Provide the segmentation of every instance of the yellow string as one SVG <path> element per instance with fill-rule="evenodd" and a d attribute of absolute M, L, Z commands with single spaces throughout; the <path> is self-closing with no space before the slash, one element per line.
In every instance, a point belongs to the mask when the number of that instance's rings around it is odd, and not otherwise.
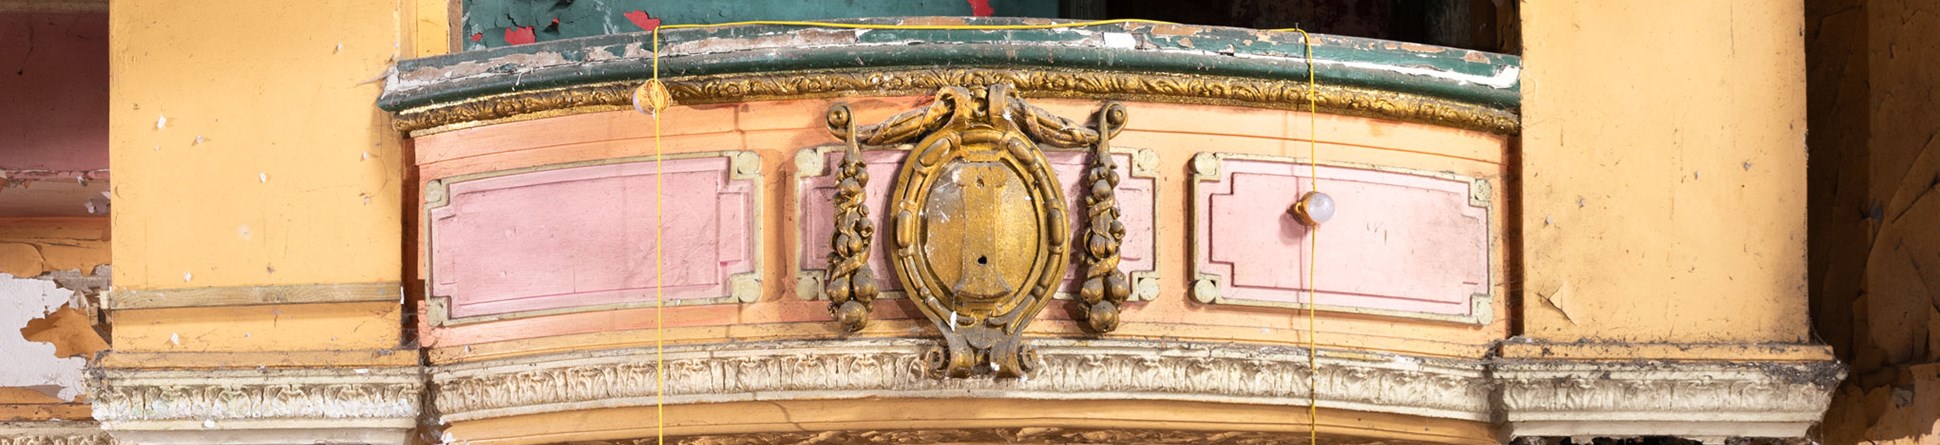
<path fill-rule="evenodd" d="M 1317 388 L 1316 384 L 1317 364 L 1316 330 L 1315 323 L 1317 303 L 1315 295 L 1317 277 L 1316 273 L 1318 232 L 1320 224 L 1314 224 L 1309 229 L 1309 248 L 1307 266 L 1307 337 L 1309 373 L 1307 377 L 1309 386 L 1309 409 L 1310 443 L 1317 445 Z M 1310 193 L 1318 191 L 1317 170 L 1317 83 L 1310 35 L 1303 30 L 1297 28 L 1292 30 L 1301 34 L 1304 47 L 1308 78 L 1309 131 L 1308 138 L 1309 152 L 1308 161 L 1310 173 Z"/>
<path fill-rule="evenodd" d="M 662 244 L 663 228 L 664 174 L 663 157 L 661 141 L 661 119 L 659 105 L 648 105 L 655 109 L 651 116 L 653 120 L 654 162 L 656 170 L 655 203 L 655 310 L 656 366 L 656 444 L 665 445 L 665 414 L 664 303 L 664 244 Z M 657 31 L 652 34 L 652 78 L 654 84 L 659 85 L 659 39 Z"/>
<path fill-rule="evenodd" d="M 814 21 L 746 21 L 706 24 L 679 24 L 658 26 L 651 30 L 652 48 L 652 81 L 658 85 L 660 77 L 660 30 L 742 26 L 787 26 L 853 29 L 926 30 L 1031 30 L 1088 27 L 1119 24 L 1175 25 L 1173 22 L 1139 19 L 1106 20 L 1039 24 L 991 25 L 930 25 L 843 23 Z M 657 444 L 665 445 L 664 401 L 665 397 L 663 310 L 662 279 L 664 267 L 660 245 L 662 237 L 661 214 L 663 179 L 660 118 L 657 109 L 652 115 L 654 122 L 654 161 L 656 166 L 655 239 L 656 377 Z M 1307 327 L 1309 405 L 1309 443 L 1317 444 L 1317 412 L 1315 314 L 1315 271 L 1318 224 L 1310 229 L 1307 269 Z M 1307 69 L 1309 124 L 1308 144 L 1309 148 L 1310 191 L 1317 191 L 1317 79 L 1310 34 L 1299 28 L 1269 30 L 1273 32 L 1295 32 L 1301 35 Z"/>
<path fill-rule="evenodd" d="M 1317 304 L 1315 295 L 1317 275 L 1315 268 L 1317 261 L 1317 246 L 1319 223 L 1309 227 L 1308 248 L 1306 275 L 1307 306 L 1306 315 L 1306 341 L 1308 349 L 1309 419 L 1310 443 L 1317 445 L 1317 389 L 1316 384 L 1317 358 L 1315 315 Z M 1295 32 L 1301 34 L 1307 68 L 1309 125 L 1308 143 L 1309 147 L 1308 160 L 1310 187 L 1309 192 L 1318 192 L 1317 167 L 1317 79 L 1310 34 L 1299 28 L 1272 29 L 1276 32 Z"/>

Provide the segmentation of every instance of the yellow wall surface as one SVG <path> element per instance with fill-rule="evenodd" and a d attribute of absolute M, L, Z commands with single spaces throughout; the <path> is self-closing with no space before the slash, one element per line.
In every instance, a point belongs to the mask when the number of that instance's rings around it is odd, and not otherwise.
<path fill-rule="evenodd" d="M 1839 0 L 1807 3 L 1806 28 L 1810 92 L 1811 209 L 1813 320 L 1817 332 L 1852 369 L 1836 394 L 1821 430 L 1824 444 L 1940 444 L 1940 304 L 1940 206 L 1940 107 L 1940 89 L 1940 45 L 1940 15 L 1922 2 Z"/>
<path fill-rule="evenodd" d="M 110 142 L 114 200 L 113 279 L 118 290 L 396 282 L 401 274 L 402 144 L 387 115 L 374 106 L 388 67 L 410 54 L 404 1 L 330 0 L 297 2 L 128 0 L 111 3 Z M 186 309 L 123 310 L 112 313 L 117 351 L 216 351 L 331 350 L 396 347 L 400 314 L 394 302 L 390 309 L 323 305 L 200 310 L 225 317 L 181 316 Z M 330 333 L 367 329 L 349 337 Z"/>
<path fill-rule="evenodd" d="M 46 272 L 73 269 L 89 275 L 96 266 L 108 264 L 110 236 L 108 218 L 94 217 L 22 217 L 18 218 L 0 218 L 0 272 L 19 277 L 34 277 Z"/>
<path fill-rule="evenodd" d="M 1529 1 L 1521 6 L 1524 49 L 1522 174 L 1524 335 L 1542 341 L 1710 342 L 1799 343 L 1807 341 L 1805 250 L 1805 86 L 1801 3 L 1758 0 L 1702 1 L 1662 0 L 1610 2 Z"/>
<path fill-rule="evenodd" d="M 354 0 L 286 2 L 214 0 L 210 1 L 117 1 L 111 5 L 111 165 L 114 172 L 115 285 L 122 288 L 152 289 L 250 285 L 397 281 L 400 267 L 400 140 L 388 126 L 388 117 L 373 105 L 388 65 L 401 54 L 396 1 Z"/>

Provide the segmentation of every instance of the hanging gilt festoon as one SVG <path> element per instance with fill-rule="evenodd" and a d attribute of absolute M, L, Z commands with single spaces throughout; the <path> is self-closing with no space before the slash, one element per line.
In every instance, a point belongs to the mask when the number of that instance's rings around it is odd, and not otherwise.
<path fill-rule="evenodd" d="M 869 218 L 862 193 L 868 179 L 860 157 L 860 147 L 914 143 L 887 198 L 891 227 L 885 228 L 891 264 L 906 293 L 942 333 L 946 344 L 927 355 L 934 371 L 954 378 L 988 373 L 1000 377 L 1019 377 L 1037 365 L 1034 351 L 1020 340 L 1023 329 L 1058 293 L 1071 250 L 1078 250 L 1084 270 L 1078 276 L 1079 311 L 1094 332 L 1110 331 L 1130 290 L 1123 272 L 1117 270 L 1118 247 L 1124 236 L 1113 194 L 1118 178 L 1107 144 L 1127 120 L 1123 106 L 1106 103 L 1091 128 L 1022 102 L 1006 83 L 983 88 L 943 87 L 928 105 L 893 116 L 880 124 L 857 127 L 847 106 L 837 105 L 827 114 L 831 132 L 848 143 L 843 161 L 838 166 L 835 223 L 826 290 L 835 319 L 851 332 L 863 328 L 877 288 L 865 265 L 876 230 Z M 1084 179 L 1083 230 L 1072 240 L 1070 211 L 1054 171 L 1037 145 L 1091 149 L 1093 158 Z"/>

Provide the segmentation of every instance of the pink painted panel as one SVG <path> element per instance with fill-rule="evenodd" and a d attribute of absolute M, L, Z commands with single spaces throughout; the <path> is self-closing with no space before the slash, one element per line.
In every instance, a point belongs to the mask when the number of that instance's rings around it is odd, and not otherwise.
<path fill-rule="evenodd" d="M 1488 294 L 1489 265 L 1487 208 L 1470 206 L 1470 184 L 1465 181 L 1369 169 L 1322 166 L 1318 168 L 1319 188 L 1335 198 L 1339 213 L 1318 230 L 1315 297 L 1320 305 L 1452 315 L 1470 315 L 1472 294 Z M 1200 182 L 1195 189 L 1195 271 L 1218 276 L 1220 298 L 1284 304 L 1305 302 L 1308 284 L 1304 281 L 1307 253 L 1316 236 L 1284 212 L 1310 188 L 1308 165 L 1287 162 L 1227 159 L 1219 169 L 1218 181 Z"/>
<path fill-rule="evenodd" d="M 655 281 L 655 164 L 647 161 L 530 172 L 454 183 L 448 186 L 449 205 L 431 209 L 433 295 L 450 298 L 450 316 L 456 318 L 526 311 L 653 301 Z M 754 179 L 732 179 L 729 157 L 708 157 L 665 161 L 661 241 L 666 244 L 664 294 L 668 301 L 730 297 L 729 276 L 755 271 L 757 223 Z"/>
<path fill-rule="evenodd" d="M 1122 219 L 1128 234 L 1121 251 L 1121 269 L 1129 273 L 1156 270 L 1155 245 L 1153 236 L 1154 178 L 1130 177 L 1131 155 L 1123 153 L 1113 155 L 1122 179 L 1117 190 Z M 834 183 L 833 169 L 842 160 L 840 151 L 825 154 L 824 172 L 801 179 L 802 203 L 800 265 L 802 269 L 820 270 L 825 268 L 832 228 Z M 878 281 L 883 291 L 900 292 L 902 287 L 888 261 L 888 247 L 882 229 L 889 226 L 886 200 L 906 151 L 874 150 L 862 153 L 870 181 L 866 188 L 865 204 L 877 222 L 878 234 L 870 260 L 870 266 L 877 277 L 892 277 Z M 1067 202 L 1073 234 L 1082 227 L 1081 178 L 1089 155 L 1084 151 L 1050 151 L 1045 153 L 1061 183 Z M 1068 266 L 1062 290 L 1075 292 L 1077 284 L 1072 278 L 1078 273 L 1075 255 L 1073 266 Z"/>

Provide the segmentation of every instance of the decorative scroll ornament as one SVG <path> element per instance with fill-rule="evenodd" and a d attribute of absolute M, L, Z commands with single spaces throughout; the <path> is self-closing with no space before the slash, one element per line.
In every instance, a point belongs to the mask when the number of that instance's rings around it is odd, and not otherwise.
<path fill-rule="evenodd" d="M 875 229 L 864 202 L 868 176 L 855 135 L 855 125 L 847 105 L 836 105 L 829 110 L 827 120 L 829 127 L 839 135 L 846 135 L 847 146 L 838 168 L 837 179 L 838 183 L 834 198 L 835 222 L 828 262 L 825 292 L 829 297 L 831 315 L 849 332 L 857 332 L 866 326 L 872 302 L 880 292 L 867 265 Z"/>
<path fill-rule="evenodd" d="M 1120 221 L 1120 212 L 1114 195 L 1120 179 L 1110 152 L 1109 138 L 1099 138 L 1092 151 L 1092 160 L 1085 177 L 1087 192 L 1084 201 L 1088 214 L 1085 231 L 1082 236 L 1085 272 L 1079 295 L 1084 303 L 1081 307 L 1090 328 L 1097 333 L 1109 332 L 1117 328 L 1119 311 L 1131 293 L 1131 284 L 1124 272 L 1119 269 L 1121 245 L 1126 235 L 1125 227 Z M 1101 132 L 1110 133 L 1124 125 L 1128 115 L 1125 108 L 1118 103 L 1107 103 L 1098 119 Z"/>
<path fill-rule="evenodd" d="M 911 155 L 903 162 L 890 197 L 893 226 L 891 257 L 894 269 L 918 307 L 944 334 L 946 346 L 926 355 L 933 370 L 954 378 L 988 373 L 1001 377 L 1021 377 L 1037 364 L 1036 353 L 1019 339 L 1024 328 L 1048 303 L 1062 278 L 1068 258 L 1069 232 L 1065 201 L 1053 171 L 1036 144 L 1073 148 L 1101 144 L 1100 132 L 1020 101 L 1009 84 L 1000 83 L 976 90 L 959 87 L 941 87 L 932 103 L 867 127 L 853 128 L 846 107 L 830 110 L 831 132 L 851 143 L 851 151 L 859 144 L 884 145 L 915 142 Z M 830 295 L 845 326 L 850 326 L 843 308 L 854 297 L 838 293 L 837 279 L 851 274 L 832 262 Z M 852 175 L 845 168 L 853 160 L 861 168 L 856 150 L 845 155 L 844 185 Z M 837 215 L 848 215 L 843 199 L 846 186 L 838 186 Z M 841 245 L 843 216 L 838 216 L 837 251 L 857 244 Z"/>

